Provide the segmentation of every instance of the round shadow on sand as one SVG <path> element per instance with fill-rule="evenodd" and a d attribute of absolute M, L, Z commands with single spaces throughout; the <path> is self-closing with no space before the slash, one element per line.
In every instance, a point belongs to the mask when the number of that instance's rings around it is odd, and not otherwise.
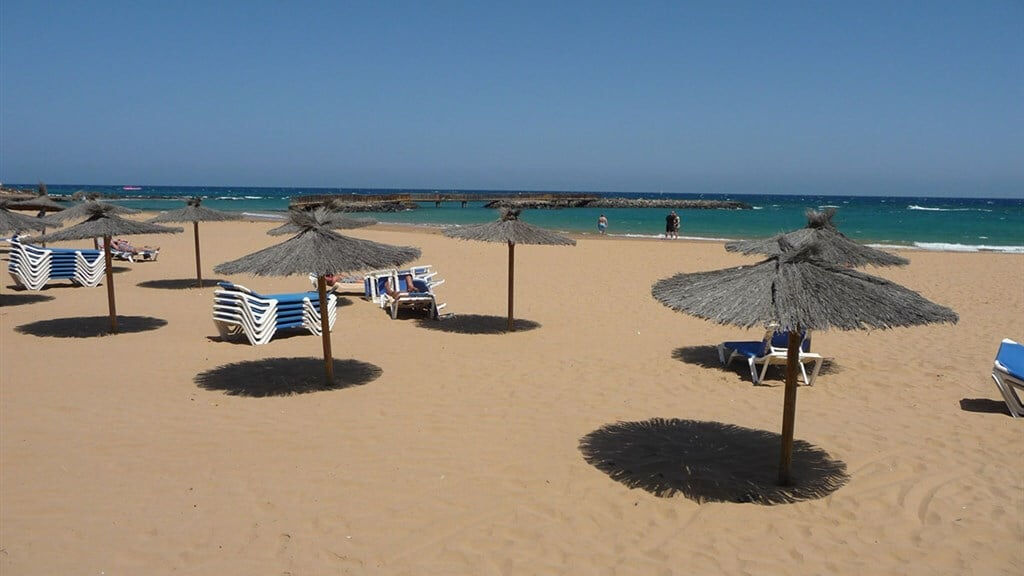
<path fill-rule="evenodd" d="M 194 288 L 198 288 L 196 278 L 184 278 L 182 279 L 164 279 L 147 281 L 138 283 L 137 286 L 144 288 L 172 290 L 178 290 Z M 201 288 L 216 287 L 218 282 L 222 282 L 224 280 L 216 279 L 203 279 Z"/>
<path fill-rule="evenodd" d="M 109 332 L 110 323 L 109 316 L 96 316 L 94 317 L 81 317 L 63 318 L 39 321 L 15 327 L 16 332 L 42 337 L 71 338 L 85 338 L 109 335 L 116 335 Z M 118 327 L 118 334 L 134 333 L 155 330 L 166 325 L 167 321 L 159 318 L 140 316 L 119 316 L 117 317 Z"/>
<path fill-rule="evenodd" d="M 197 375 L 194 380 L 199 387 L 210 391 L 219 390 L 229 395 L 254 397 L 283 396 L 342 389 L 366 384 L 380 377 L 382 370 L 375 365 L 355 360 L 334 360 L 334 382 L 325 382 L 324 360 L 320 358 L 270 358 L 256 361 L 245 361 L 224 365 Z"/>
<path fill-rule="evenodd" d="M 745 360 L 738 358 L 733 360 L 728 366 L 721 363 L 717 347 L 713 345 L 696 346 L 675 348 L 672 353 L 673 358 L 682 362 L 706 368 L 711 368 L 732 371 L 745 380 L 750 380 L 750 373 L 749 366 Z M 819 371 L 819 376 L 836 374 L 842 372 L 842 368 L 830 358 L 824 358 Z M 783 381 L 780 385 L 784 384 L 785 372 L 785 365 L 770 366 L 766 376 L 766 380 L 781 377 Z"/>
<path fill-rule="evenodd" d="M 420 327 L 437 331 L 466 334 L 496 334 L 507 333 L 507 316 L 500 316 L 465 314 L 443 316 L 438 320 L 423 318 L 416 323 Z M 542 325 L 533 321 L 522 319 L 514 319 L 515 332 L 523 332 L 538 329 Z"/>
<path fill-rule="evenodd" d="M 53 296 L 30 293 L 20 293 L 12 294 L 3 292 L 0 296 L 0 307 L 27 305 L 56 299 Z"/>
<path fill-rule="evenodd" d="M 586 461 L 628 487 L 643 489 L 659 497 L 671 497 L 678 493 L 697 502 L 727 502 L 771 505 L 823 498 L 847 483 L 846 463 L 833 459 L 824 451 L 804 441 L 794 440 L 791 472 L 792 486 L 777 485 L 781 438 L 779 434 L 716 422 L 672 419 L 652 419 L 640 422 L 621 422 L 605 426 L 583 437 L 579 447 Z"/>

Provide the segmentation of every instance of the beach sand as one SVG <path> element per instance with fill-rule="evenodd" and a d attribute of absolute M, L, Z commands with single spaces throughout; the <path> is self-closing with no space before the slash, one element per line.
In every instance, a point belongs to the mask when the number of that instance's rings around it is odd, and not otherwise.
<path fill-rule="evenodd" d="M 344 388 L 280 395 L 290 385 L 316 388 L 322 371 L 321 338 L 306 334 L 275 339 L 265 346 L 220 341 L 211 319 L 213 288 L 181 289 L 195 275 L 192 233 L 134 238 L 134 243 L 163 246 L 158 262 L 116 264 L 117 305 L 125 334 L 76 338 L 106 325 L 106 288 L 70 288 L 65 281 L 40 292 L 14 292 L 6 275 L 0 299 L 0 571 L 6 576 L 29 574 L 898 574 L 1019 574 L 1024 572 L 1024 422 L 1010 417 L 989 374 L 1001 338 L 1024 339 L 1024 256 L 905 251 L 907 268 L 869 269 L 960 313 L 960 324 L 881 331 L 815 333 L 814 350 L 831 359 L 813 387 L 799 388 L 795 437 L 827 455 L 828 470 L 806 472 L 801 482 L 821 497 L 767 506 L 713 482 L 724 474 L 774 478 L 783 389 L 782 369 L 771 369 L 764 386 L 753 386 L 744 364 L 721 368 L 712 346 L 724 340 L 759 339 L 762 331 L 721 326 L 674 312 L 651 298 L 651 284 L 679 272 L 711 270 L 757 260 L 723 251 L 721 243 L 581 237 L 576 247 L 517 247 L 515 313 L 528 329 L 500 334 L 506 310 L 507 251 L 504 245 L 453 240 L 424 230 L 376 227 L 351 231 L 351 236 L 417 247 L 447 282 L 436 291 L 453 317 L 431 324 L 406 314 L 397 320 L 355 295 L 342 300 L 332 342 Z M 264 233 L 274 222 L 201 224 L 206 278 L 215 265 L 281 241 Z M 229 278 L 264 293 L 308 290 L 308 279 L 237 277 Z M 716 438 L 730 430 L 739 432 L 725 456 L 714 449 Z M 620 472 L 612 476 L 590 462 L 613 459 Z M 824 473 L 845 471 L 846 479 L 828 488 Z M 672 489 L 687 478 L 698 484 L 689 495 Z M 594 434 L 622 422 L 618 436 Z M 271 358 L 262 371 L 250 363 Z"/>

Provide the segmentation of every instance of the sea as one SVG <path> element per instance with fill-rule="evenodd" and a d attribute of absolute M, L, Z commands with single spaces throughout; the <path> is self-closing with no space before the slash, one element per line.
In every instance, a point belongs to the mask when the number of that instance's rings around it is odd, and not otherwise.
<path fill-rule="evenodd" d="M 598 196 L 661 199 L 741 200 L 754 208 L 750 210 L 676 210 L 681 218 L 681 238 L 723 240 L 765 237 L 805 226 L 807 209 L 835 208 L 837 228 L 849 237 L 874 246 L 943 251 L 1024 253 L 1024 198 L 997 199 L 936 197 L 896 197 L 874 196 L 717 194 L 594 192 Z M 283 217 L 293 196 L 332 194 L 472 193 L 498 197 L 538 193 L 512 190 L 470 190 L 222 187 L 48 185 L 48 193 L 53 196 L 69 196 L 79 191 L 95 192 L 118 204 L 151 212 L 181 208 L 188 197 L 201 196 L 205 207 L 273 218 Z M 572 233 L 597 234 L 596 220 L 602 213 L 609 219 L 608 234 L 615 237 L 662 237 L 667 209 L 643 208 L 565 208 L 524 210 L 520 218 L 538 226 Z M 444 202 L 437 208 L 433 201 L 418 204 L 417 209 L 385 213 L 361 213 L 380 222 L 435 227 L 481 223 L 496 219 L 496 210 L 485 208 L 483 202 L 471 202 L 463 208 L 459 202 Z M 33 184 L 8 186 L 34 189 Z"/>

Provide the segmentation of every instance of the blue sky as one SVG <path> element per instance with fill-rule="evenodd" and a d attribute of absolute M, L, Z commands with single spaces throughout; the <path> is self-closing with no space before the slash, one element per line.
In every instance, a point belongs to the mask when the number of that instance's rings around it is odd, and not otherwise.
<path fill-rule="evenodd" d="M 0 181 L 24 183 L 459 188 L 696 192 L 921 194 L 1024 197 L 1024 2 L 906 2 L 256 2 L 59 2 L 4 0 L 0 4 Z"/>

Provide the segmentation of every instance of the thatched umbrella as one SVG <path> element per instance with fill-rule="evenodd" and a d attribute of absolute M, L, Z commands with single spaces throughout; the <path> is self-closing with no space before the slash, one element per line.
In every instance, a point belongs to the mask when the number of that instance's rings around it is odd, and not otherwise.
<path fill-rule="evenodd" d="M 103 237 L 107 290 L 111 333 L 118 333 L 110 246 L 112 236 L 148 234 L 181 233 L 183 229 L 162 226 L 119 218 L 116 214 L 116 206 L 98 202 L 88 202 L 78 207 L 89 216 L 85 221 L 68 228 L 43 236 L 39 239 L 51 242 Z"/>
<path fill-rule="evenodd" d="M 43 194 L 34 197 L 10 203 L 8 208 L 16 210 L 32 210 L 50 212 L 56 212 L 65 210 L 66 206 L 56 202 L 49 195 Z"/>
<path fill-rule="evenodd" d="M 745 240 L 726 243 L 725 247 L 727 251 L 749 254 L 776 255 L 780 253 L 779 238 L 784 236 L 789 244 L 798 248 L 810 242 L 817 242 L 820 247 L 819 259 L 843 266 L 860 267 L 865 265 L 884 266 L 899 266 L 909 264 L 908 259 L 858 243 L 839 232 L 832 220 L 836 212 L 834 208 L 828 208 L 822 212 L 806 210 L 807 227 L 764 239 Z"/>
<path fill-rule="evenodd" d="M 65 206 L 59 204 L 46 194 L 45 185 L 40 186 L 41 193 L 37 196 L 23 200 L 12 202 L 7 207 L 13 210 L 36 210 L 40 211 L 36 218 L 42 218 L 46 212 L 57 212 L 65 210 Z M 46 231 L 44 226 L 41 231 L 44 235 Z M 54 225 L 60 225 L 54 222 Z M 45 243 L 41 244 L 45 247 Z M 40 220 L 45 223 L 45 220 Z"/>
<path fill-rule="evenodd" d="M 498 221 L 488 223 L 445 229 L 444 235 L 455 238 L 488 242 L 508 243 L 508 316 L 507 327 L 509 331 L 514 331 L 513 318 L 514 256 L 515 244 L 550 245 L 568 245 L 575 246 L 575 240 L 554 232 L 531 225 L 519 219 L 520 210 L 504 210 Z"/>
<path fill-rule="evenodd" d="M 398 267 L 419 257 L 421 253 L 417 247 L 398 247 L 341 235 L 331 230 L 328 223 L 332 218 L 326 210 L 320 209 L 312 212 L 295 211 L 289 212 L 289 223 L 299 230 L 297 235 L 281 243 L 232 261 L 220 264 L 213 269 L 219 274 L 235 274 L 246 273 L 261 276 L 283 276 L 317 274 L 325 370 L 327 381 L 332 384 L 334 379 L 325 275 L 373 269 Z"/>
<path fill-rule="evenodd" d="M 202 287 L 201 259 L 200 254 L 199 221 L 231 221 L 241 219 L 241 215 L 212 209 L 201 206 L 202 198 L 194 197 L 187 201 L 186 207 L 177 210 L 165 212 L 149 220 L 150 223 L 171 222 L 169 223 L 193 222 L 197 280 L 197 287 Z"/>
<path fill-rule="evenodd" d="M 377 224 L 376 220 L 369 218 L 352 218 L 343 212 L 333 211 L 327 211 L 322 217 L 324 227 L 335 230 L 344 229 L 353 229 L 365 227 Z M 272 229 L 266 233 L 277 236 L 278 235 L 295 234 L 301 232 L 301 228 L 296 225 L 289 220 L 280 226 Z"/>
<path fill-rule="evenodd" d="M 789 332 L 781 453 L 779 477 L 781 483 L 788 483 L 792 450 L 800 341 L 800 332 L 805 330 L 889 328 L 958 321 L 958 315 L 950 309 L 931 302 L 915 292 L 886 280 L 822 261 L 819 256 L 820 244 L 814 241 L 797 250 L 781 239 L 781 253 L 754 265 L 707 272 L 681 274 L 656 282 L 652 289 L 653 296 L 670 308 L 719 323 L 748 328 L 759 325 L 777 325 L 779 330 Z"/>
<path fill-rule="evenodd" d="M 93 218 L 99 208 L 109 216 L 117 216 L 137 214 L 141 211 L 109 203 L 94 199 L 90 199 L 83 202 L 47 216 L 47 220 L 54 223 L 65 222 L 73 220 Z"/>
<path fill-rule="evenodd" d="M 0 200 L 0 234 L 6 234 L 12 232 L 16 233 L 31 230 L 46 230 L 47 222 L 40 219 L 19 214 L 8 210 L 10 204 L 4 200 Z"/>

